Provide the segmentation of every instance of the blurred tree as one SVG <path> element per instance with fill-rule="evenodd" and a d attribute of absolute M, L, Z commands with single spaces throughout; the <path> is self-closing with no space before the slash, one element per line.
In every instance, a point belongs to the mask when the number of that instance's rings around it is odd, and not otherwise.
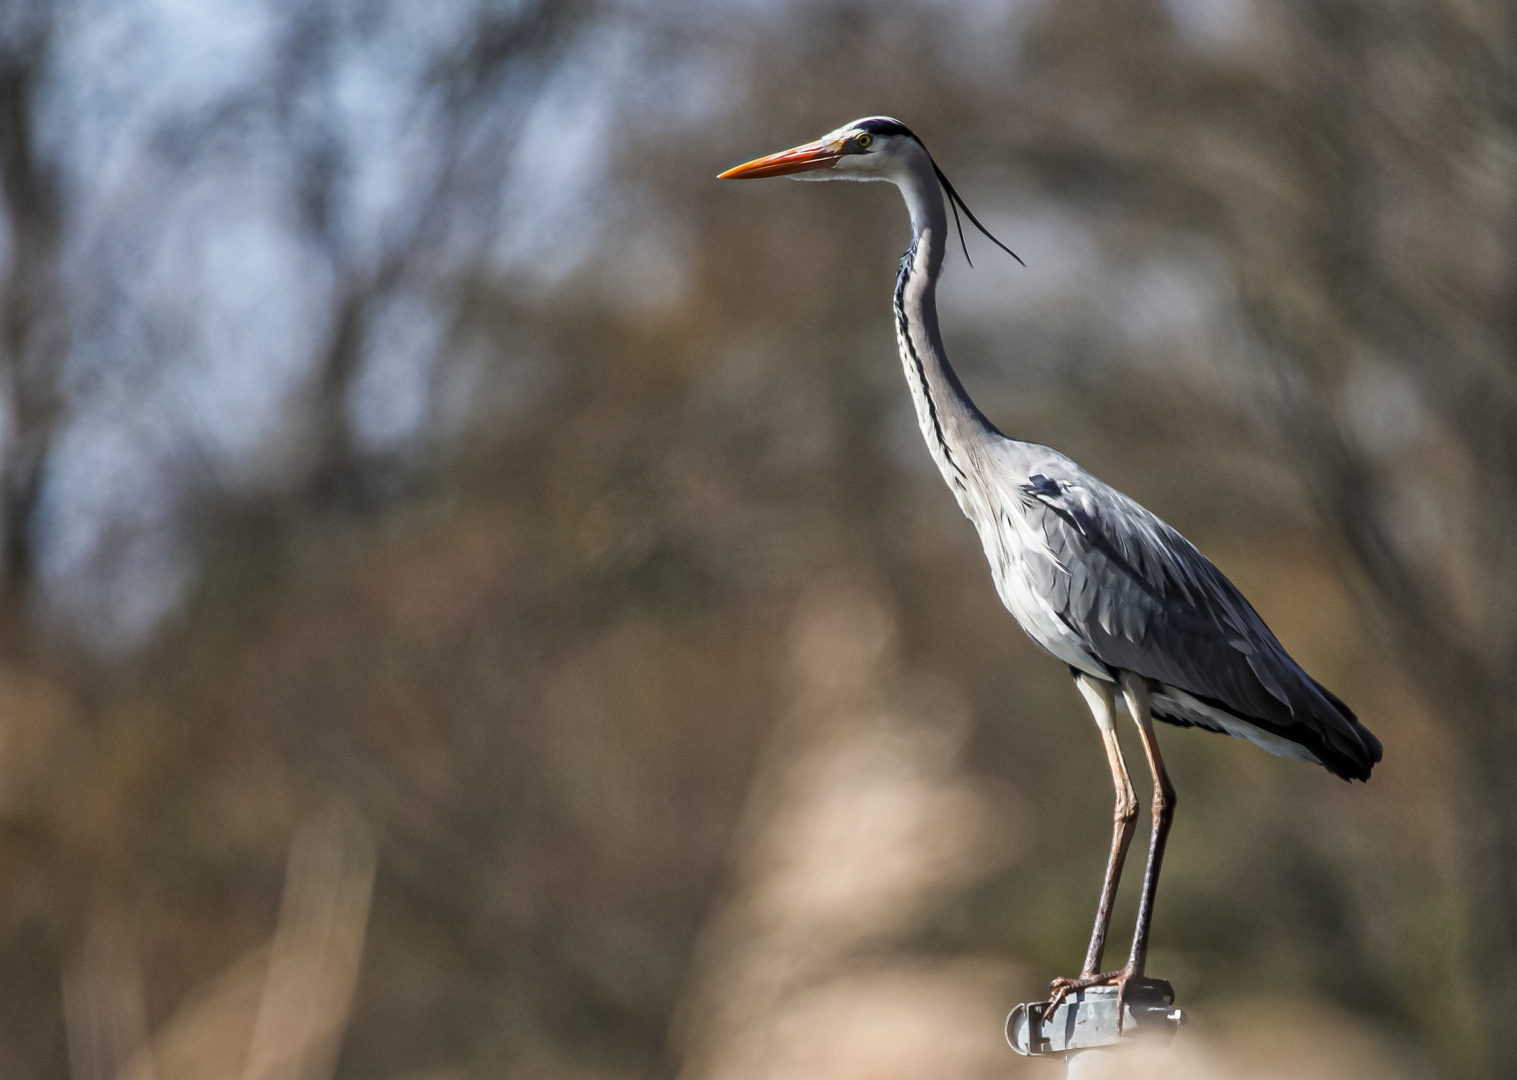
<path fill-rule="evenodd" d="M 67 341 L 58 261 L 62 225 L 56 177 L 39 151 L 35 100 L 44 75 L 51 28 L 47 4 L 24 2 L 13 6 L 0 33 L 0 179 L 6 239 L 0 265 L 0 281 L 5 285 L 0 313 L 0 357 L 5 363 L 5 397 L 8 404 L 4 463 L 0 470 L 0 547 L 7 598 L 13 610 L 22 611 L 32 571 L 29 532 L 40 488 L 51 429 L 57 418 L 56 373 Z"/>
<path fill-rule="evenodd" d="M 359 506 L 458 428 L 454 382 L 475 378 L 454 338 L 470 279 L 499 271 L 502 222 L 529 211 L 517 188 L 542 163 L 511 151 L 526 144 L 594 11 L 591 3 L 466 4 L 424 15 L 403 4 L 233 5 L 193 26 L 148 2 L 102 8 L 34 3 L 9 8 L 0 41 L 0 148 L 9 242 L 4 298 L 5 538 L 12 589 L 38 583 L 49 606 L 101 645 L 134 646 L 182 596 L 197 557 L 191 527 L 210 506 L 236 504 L 241 521 L 258 505 L 277 517 L 301 501 Z M 409 400 L 397 403 L 372 387 L 409 379 Z"/>

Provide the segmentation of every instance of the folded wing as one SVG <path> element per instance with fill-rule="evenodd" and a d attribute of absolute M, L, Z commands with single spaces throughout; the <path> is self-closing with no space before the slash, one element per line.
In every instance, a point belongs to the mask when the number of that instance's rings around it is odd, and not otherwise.
<path fill-rule="evenodd" d="M 1239 590 L 1185 538 L 1139 504 L 1093 478 L 1057 479 L 1038 474 L 1016 488 L 1025 520 L 1041 531 L 1049 566 L 1041 569 L 1056 582 L 1047 595 L 1062 621 L 1083 639 L 1090 653 L 1111 669 L 1126 669 L 1178 689 L 1211 707 L 1304 748 L 1330 771 L 1345 778 L 1366 779 L 1381 756 L 1381 745 L 1345 704 L 1314 680 L 1291 658 Z M 1196 723 L 1194 716 L 1164 715 L 1159 703 L 1155 713 L 1180 724 Z"/>

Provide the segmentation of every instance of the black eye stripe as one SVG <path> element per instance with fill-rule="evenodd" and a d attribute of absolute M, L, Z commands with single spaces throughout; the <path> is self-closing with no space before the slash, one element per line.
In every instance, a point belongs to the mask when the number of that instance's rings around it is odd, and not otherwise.
<path fill-rule="evenodd" d="M 855 130 L 878 136 L 905 136 L 914 139 L 918 139 L 906 126 L 895 120 L 883 117 L 866 119 L 855 125 Z"/>

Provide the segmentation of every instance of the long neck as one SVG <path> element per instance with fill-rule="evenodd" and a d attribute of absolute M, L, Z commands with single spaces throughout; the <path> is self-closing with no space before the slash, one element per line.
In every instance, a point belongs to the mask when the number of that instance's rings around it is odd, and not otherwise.
<path fill-rule="evenodd" d="M 897 182 L 911 214 L 913 242 L 901 261 L 894 298 L 898 342 L 907 381 L 911 389 L 924 438 L 946 481 L 957 495 L 966 490 L 972 463 L 980 448 L 999 434 L 968 396 L 947 358 L 938 326 L 935 291 L 946 248 L 948 229 L 942 194 L 928 160 Z"/>

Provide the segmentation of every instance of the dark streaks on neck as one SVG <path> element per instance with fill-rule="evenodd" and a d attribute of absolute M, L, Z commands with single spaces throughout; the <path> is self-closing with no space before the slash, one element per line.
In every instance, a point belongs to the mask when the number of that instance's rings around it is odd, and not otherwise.
<path fill-rule="evenodd" d="M 915 373 L 920 390 L 927 405 L 928 413 L 936 439 L 945 459 L 962 480 L 967 479 L 946 439 L 938 413 L 936 403 L 926 378 L 924 366 L 912 340 L 909 321 L 905 308 L 905 291 L 913 270 L 918 242 L 915 238 L 910 248 L 901 259 L 894 296 L 894 307 L 899 338 L 910 362 L 910 367 Z"/>

